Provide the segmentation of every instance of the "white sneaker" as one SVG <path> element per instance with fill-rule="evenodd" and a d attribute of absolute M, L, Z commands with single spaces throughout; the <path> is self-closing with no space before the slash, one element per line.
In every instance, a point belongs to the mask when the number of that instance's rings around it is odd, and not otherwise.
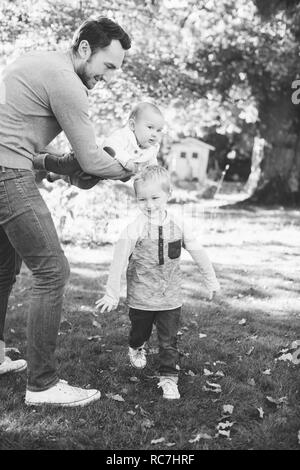
<path fill-rule="evenodd" d="M 161 387 L 163 391 L 163 398 L 170 399 L 179 399 L 180 397 L 177 384 L 177 378 L 165 377 L 160 377 L 160 381 L 157 387 Z"/>
<path fill-rule="evenodd" d="M 22 359 L 18 360 L 13 360 L 11 359 L 7 356 L 5 356 L 4 360 L 5 361 L 0 364 L 0 375 L 11 372 L 19 372 L 25 370 L 27 367 L 27 363 L 26 361 Z"/>
<path fill-rule="evenodd" d="M 137 348 L 133 348 L 129 347 L 129 351 L 128 353 L 131 365 L 136 368 L 141 369 L 143 369 L 146 365 L 147 361 L 146 356 L 146 352 L 144 348 L 144 345 L 140 346 L 142 347 Z"/>
<path fill-rule="evenodd" d="M 64 380 L 59 380 L 59 382 L 47 390 L 41 391 L 33 391 L 27 390 L 25 397 L 25 404 L 33 406 L 44 405 L 49 405 L 67 407 L 84 406 L 99 399 L 101 395 L 100 391 L 92 389 L 84 389 L 71 386 Z"/>

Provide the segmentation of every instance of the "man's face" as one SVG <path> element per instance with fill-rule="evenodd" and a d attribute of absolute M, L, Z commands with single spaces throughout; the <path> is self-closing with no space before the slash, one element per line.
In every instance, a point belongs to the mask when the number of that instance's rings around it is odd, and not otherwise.
<path fill-rule="evenodd" d="M 112 40 L 111 44 L 105 48 L 97 50 L 93 55 L 91 52 L 87 42 L 87 50 L 81 49 L 81 54 L 82 62 L 78 68 L 77 73 L 84 84 L 89 89 L 93 89 L 97 82 L 104 80 L 106 82 L 110 81 L 115 71 L 121 68 L 125 55 L 125 51 L 122 47 L 120 41 L 116 40 Z"/>

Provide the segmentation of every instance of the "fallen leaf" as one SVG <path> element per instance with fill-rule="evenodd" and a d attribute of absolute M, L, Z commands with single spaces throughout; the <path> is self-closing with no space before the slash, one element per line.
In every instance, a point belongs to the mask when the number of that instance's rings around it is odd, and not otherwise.
<path fill-rule="evenodd" d="M 192 376 L 196 376 L 196 375 L 193 371 L 189 370 L 187 374 L 188 375 L 194 377 Z"/>
<path fill-rule="evenodd" d="M 271 369 L 267 369 L 263 371 L 262 374 L 267 375 L 271 375 Z"/>
<path fill-rule="evenodd" d="M 123 388 L 121 391 L 122 393 L 126 395 L 128 393 L 128 389 L 127 388 Z"/>
<path fill-rule="evenodd" d="M 151 444 L 157 444 L 165 441 L 165 439 L 166 438 L 162 437 L 158 439 L 155 439 L 151 440 Z"/>
<path fill-rule="evenodd" d="M 208 384 L 203 387 L 204 392 L 205 391 L 210 391 L 216 393 L 221 393 L 221 387 L 220 385 L 215 383 L 211 383 L 207 381 L 206 380 L 206 384 Z"/>
<path fill-rule="evenodd" d="M 198 433 L 195 437 L 195 438 L 189 440 L 188 442 L 190 443 L 194 443 L 200 441 L 202 439 L 212 439 L 212 435 L 211 437 L 210 435 L 206 433 L 200 433 L 202 432 Z"/>
<path fill-rule="evenodd" d="M 201 339 L 207 337 L 207 335 L 205 334 L 199 333 L 199 338 Z"/>
<path fill-rule="evenodd" d="M 110 398 L 116 401 L 123 402 L 125 401 L 123 397 L 121 396 L 122 395 L 109 393 L 105 395 L 107 396 L 105 397 Z"/>
<path fill-rule="evenodd" d="M 223 405 L 223 408 L 222 409 L 224 414 L 230 414 L 230 416 L 233 412 L 234 406 L 232 405 Z"/>
<path fill-rule="evenodd" d="M 176 443 L 165 443 L 165 446 L 170 447 L 174 446 Z"/>
<path fill-rule="evenodd" d="M 88 341 L 99 340 L 101 339 L 101 336 L 97 335 L 92 336 L 88 337 Z"/>
<path fill-rule="evenodd" d="M 246 323 L 246 319 L 242 318 L 244 319 L 242 319 L 237 323 L 240 325 L 245 325 Z"/>
<path fill-rule="evenodd" d="M 215 374 L 213 372 L 205 368 L 204 369 L 204 374 L 205 376 L 209 376 Z"/>
<path fill-rule="evenodd" d="M 254 347 L 253 345 L 246 353 L 246 355 L 249 355 L 247 356 L 251 355 L 252 351 L 253 353 Z"/>
<path fill-rule="evenodd" d="M 219 422 L 217 426 L 218 434 L 219 435 L 229 438 L 230 438 L 230 434 L 231 428 L 232 427 L 234 423 L 227 420 L 225 421 Z"/>
<path fill-rule="evenodd" d="M 181 330 L 188 331 L 189 328 L 186 326 L 185 326 L 181 328 L 183 329 Z"/>
<path fill-rule="evenodd" d="M 257 408 L 257 409 L 259 413 L 259 417 L 262 419 L 263 419 L 264 413 L 263 409 L 261 408 L 263 407 L 261 407 Z"/>
<path fill-rule="evenodd" d="M 101 324 L 96 320 L 94 320 L 92 324 L 93 326 L 100 329 L 101 328 L 102 328 Z"/>
<path fill-rule="evenodd" d="M 251 386 L 255 386 L 256 384 L 255 380 L 252 378 L 251 378 L 247 380 L 247 383 Z"/>
<path fill-rule="evenodd" d="M 179 331 L 177 332 L 177 336 L 179 336 L 183 335 L 183 332 Z"/>
<path fill-rule="evenodd" d="M 214 373 L 215 376 L 220 377 L 224 377 L 225 375 L 222 371 L 218 371 Z"/>
<path fill-rule="evenodd" d="M 287 397 L 282 397 L 278 399 L 274 399 L 274 398 L 270 396 L 266 396 L 266 401 L 267 399 L 268 403 L 276 406 L 280 406 L 282 404 L 286 404 L 287 402 Z"/>
<path fill-rule="evenodd" d="M 292 355 L 292 363 L 298 365 L 300 362 L 300 348 L 298 348 Z"/>
<path fill-rule="evenodd" d="M 128 413 L 126 414 L 132 415 L 132 416 L 136 415 L 136 412 L 132 411 L 134 410 L 130 410 L 126 412 Z"/>
<path fill-rule="evenodd" d="M 140 382 L 140 379 L 136 378 L 138 377 L 132 376 L 129 380 L 134 383 L 136 383 Z"/>
<path fill-rule="evenodd" d="M 296 349 L 299 347 L 300 347 L 300 340 L 296 340 L 291 343 L 291 348 Z"/>
<path fill-rule="evenodd" d="M 292 361 L 293 358 L 292 353 L 283 353 L 283 354 L 276 358 L 275 361 L 279 360 L 282 361 Z"/>
<path fill-rule="evenodd" d="M 226 362 L 222 361 L 215 361 L 213 364 L 216 366 L 218 364 L 222 365 L 226 365 Z"/>
<path fill-rule="evenodd" d="M 15 332 L 16 331 L 12 328 L 11 327 L 10 332 L 14 334 Z"/>

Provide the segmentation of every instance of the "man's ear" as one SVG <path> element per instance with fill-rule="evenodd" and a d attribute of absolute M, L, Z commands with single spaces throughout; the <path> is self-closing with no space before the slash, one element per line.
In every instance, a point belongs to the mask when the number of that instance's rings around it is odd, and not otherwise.
<path fill-rule="evenodd" d="M 130 130 L 133 131 L 134 131 L 135 127 L 135 123 L 134 119 L 130 118 L 128 122 Z"/>
<path fill-rule="evenodd" d="M 87 40 L 82 40 L 79 45 L 77 52 L 79 55 L 81 59 L 88 60 L 90 57 L 92 53 L 89 43 Z"/>

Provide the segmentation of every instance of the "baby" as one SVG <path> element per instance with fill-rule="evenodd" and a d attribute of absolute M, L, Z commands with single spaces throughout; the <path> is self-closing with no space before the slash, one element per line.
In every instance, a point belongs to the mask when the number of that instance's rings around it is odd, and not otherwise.
<path fill-rule="evenodd" d="M 114 132 L 108 137 L 104 141 L 102 146 L 105 151 L 118 160 L 121 165 L 131 173 L 136 173 L 149 164 L 157 164 L 157 156 L 159 149 L 162 131 L 164 124 L 164 118 L 159 108 L 154 104 L 147 102 L 140 102 L 131 112 L 127 124 Z M 88 175 L 81 170 L 77 170 L 72 174 L 64 177 L 59 174 L 49 173 L 47 179 L 52 182 L 58 179 L 63 179 L 76 186 L 82 189 L 88 189 L 98 183 L 101 178 L 94 175 Z M 63 161 L 60 159 L 57 173 L 63 168 Z"/>
<path fill-rule="evenodd" d="M 180 260 L 182 246 L 190 253 L 202 274 L 203 282 L 209 293 L 210 299 L 219 288 L 213 267 L 205 251 L 199 241 L 199 235 L 184 222 L 175 218 L 168 211 L 167 204 L 170 194 L 170 177 L 168 171 L 161 166 L 151 165 L 142 170 L 133 181 L 137 201 L 141 213 L 122 233 L 115 247 L 104 297 L 96 301 L 96 307 L 109 312 L 118 306 L 122 273 L 127 269 L 127 301 L 131 323 L 129 338 L 129 358 L 132 365 L 140 370 L 146 366 L 146 356 L 144 347 L 151 335 L 153 324 L 156 324 L 159 346 L 159 368 L 160 380 L 158 386 L 162 388 L 164 399 L 180 399 L 178 388 L 178 372 L 176 366 L 178 362 L 177 340 L 182 302 Z"/>

